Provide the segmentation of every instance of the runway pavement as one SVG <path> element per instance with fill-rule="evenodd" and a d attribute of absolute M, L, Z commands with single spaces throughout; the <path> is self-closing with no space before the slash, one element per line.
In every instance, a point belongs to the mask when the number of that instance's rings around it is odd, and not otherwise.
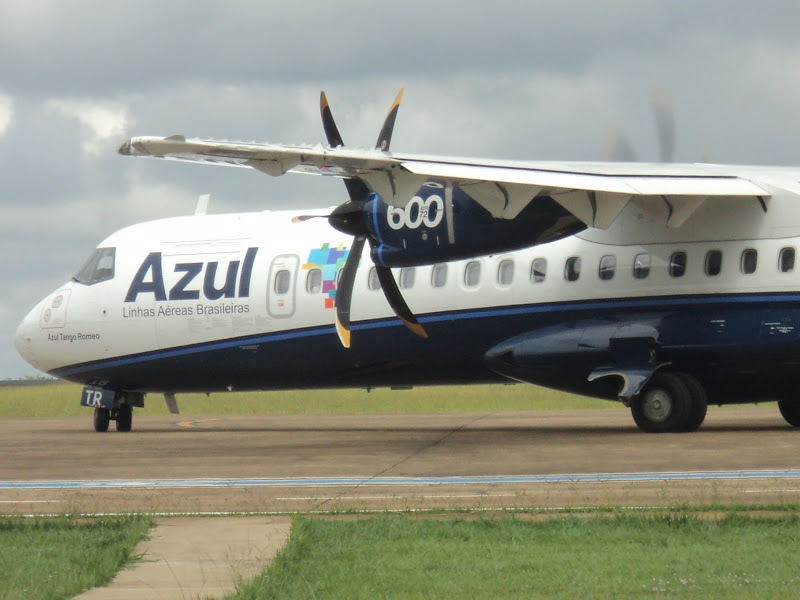
<path fill-rule="evenodd" d="M 282 512 L 354 509 L 499 508 L 587 506 L 658 506 L 683 504 L 800 502 L 800 431 L 786 425 L 774 405 L 712 408 L 702 430 L 689 434 L 643 434 L 635 428 L 626 410 L 331 416 L 135 416 L 132 433 L 94 433 L 89 410 L 85 418 L 0 420 L 0 513 L 112 513 L 128 511 L 177 512 Z"/>

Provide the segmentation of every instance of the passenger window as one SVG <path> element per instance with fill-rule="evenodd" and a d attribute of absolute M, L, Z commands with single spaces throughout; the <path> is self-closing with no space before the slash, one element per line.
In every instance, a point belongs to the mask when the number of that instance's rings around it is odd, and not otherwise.
<path fill-rule="evenodd" d="M 785 273 L 793 271 L 795 263 L 795 247 L 785 247 L 781 249 L 779 256 L 779 268 L 781 272 Z"/>
<path fill-rule="evenodd" d="M 437 288 L 444 287 L 446 283 L 447 279 L 447 273 L 448 269 L 447 264 L 440 263 L 433 266 L 431 277 L 431 283 L 433 287 Z"/>
<path fill-rule="evenodd" d="M 368 276 L 368 286 L 369 290 L 373 290 L 374 291 L 380 289 L 380 282 L 377 274 L 377 270 L 375 267 L 371 267 Z"/>
<path fill-rule="evenodd" d="M 616 267 L 616 257 L 613 255 L 605 255 L 600 259 L 599 268 L 599 277 L 601 280 L 606 281 L 613 279 Z"/>
<path fill-rule="evenodd" d="M 480 262 L 476 261 L 471 261 L 465 266 L 464 282 L 467 287 L 474 287 L 479 284 L 481 267 Z"/>
<path fill-rule="evenodd" d="M 500 262 L 498 267 L 497 280 L 500 285 L 509 286 L 513 282 L 514 270 L 514 264 L 513 260 L 507 259 Z"/>
<path fill-rule="evenodd" d="M 756 249 L 746 249 L 742 252 L 740 266 L 741 272 L 744 274 L 751 274 L 756 271 L 758 254 Z"/>
<path fill-rule="evenodd" d="M 97 248 L 84 263 L 73 278 L 74 281 L 87 285 L 91 285 L 113 279 L 115 266 L 115 248 Z"/>
<path fill-rule="evenodd" d="M 547 265 L 547 260 L 544 258 L 537 258 L 533 260 L 531 267 L 530 277 L 531 283 L 539 283 L 544 282 L 546 277 Z"/>
<path fill-rule="evenodd" d="M 571 257 L 567 259 L 565 266 L 564 276 L 567 281 L 573 282 L 578 280 L 580 276 L 581 266 L 581 261 L 580 257 Z"/>
<path fill-rule="evenodd" d="M 721 272 L 722 262 L 722 252 L 719 250 L 711 250 L 706 254 L 705 263 L 705 273 L 709 276 L 717 276 Z"/>
<path fill-rule="evenodd" d="M 677 251 L 672 254 L 670 260 L 669 271 L 670 277 L 681 277 L 685 274 L 687 263 L 687 254 L 683 251 Z"/>
<path fill-rule="evenodd" d="M 322 269 L 315 268 L 308 271 L 306 279 L 306 292 L 314 294 L 321 292 L 322 286 Z"/>
<path fill-rule="evenodd" d="M 408 267 L 400 269 L 400 278 L 399 287 L 405 289 L 409 289 L 413 287 L 415 280 L 415 267 Z"/>
<path fill-rule="evenodd" d="M 645 252 L 636 256 L 634 260 L 633 273 L 634 278 L 639 279 L 644 279 L 649 276 L 651 265 L 651 256 Z"/>
<path fill-rule="evenodd" d="M 290 275 L 290 271 L 285 269 L 277 272 L 275 276 L 274 290 L 277 295 L 285 295 L 289 289 L 291 276 Z"/>

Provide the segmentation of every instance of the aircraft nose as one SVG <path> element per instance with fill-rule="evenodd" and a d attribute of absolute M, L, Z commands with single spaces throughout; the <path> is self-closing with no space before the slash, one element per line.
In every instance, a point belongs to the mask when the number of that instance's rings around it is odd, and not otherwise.
<path fill-rule="evenodd" d="M 24 360 L 33 366 L 37 368 L 37 362 L 33 348 L 33 337 L 34 331 L 38 330 L 38 306 L 28 314 L 20 323 L 17 328 L 15 335 L 14 344 L 17 351 Z"/>

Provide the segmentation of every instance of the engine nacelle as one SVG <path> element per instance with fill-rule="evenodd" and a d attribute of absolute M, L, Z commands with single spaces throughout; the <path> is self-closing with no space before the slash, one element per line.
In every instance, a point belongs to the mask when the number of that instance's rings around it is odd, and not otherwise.
<path fill-rule="evenodd" d="M 461 189 L 452 188 L 452 197 L 448 201 L 449 191 L 439 184 L 429 183 L 422 187 L 405 207 L 389 206 L 373 193 L 364 208 L 366 226 L 377 242 L 372 249 L 372 261 L 391 267 L 399 267 L 431 264 L 515 250 L 560 239 L 582 231 L 586 226 L 559 204 L 547 196 L 536 197 L 513 219 L 496 218 Z"/>

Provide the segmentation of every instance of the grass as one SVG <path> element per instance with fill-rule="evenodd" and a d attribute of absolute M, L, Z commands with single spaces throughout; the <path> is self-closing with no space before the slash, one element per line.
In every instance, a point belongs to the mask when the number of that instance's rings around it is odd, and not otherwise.
<path fill-rule="evenodd" d="M 144 515 L 116 518 L 76 519 L 67 517 L 30 519 L 0 519 L 0 597 L 4 600 L 30 599 L 45 600 L 73 597 L 83 590 L 106 584 L 129 559 L 135 544 L 145 537 L 152 525 L 152 520 Z"/>
<path fill-rule="evenodd" d="M 571 409 L 600 408 L 622 408 L 619 403 L 581 397 L 531 385 L 512 385 L 450 386 L 417 388 L 410 390 L 375 389 L 370 392 L 362 389 L 267 392 L 239 392 L 211 394 L 184 394 L 177 397 L 182 414 L 333 414 L 400 413 Z M 91 410 L 79 405 L 82 386 L 73 384 L 48 385 L 0 388 L 0 418 L 87 416 Z M 157 415 L 169 413 L 161 395 L 151 394 L 146 397 L 145 409 L 137 409 L 137 415 Z"/>
<path fill-rule="evenodd" d="M 717 520 L 679 513 L 653 516 L 624 513 L 613 516 L 567 516 L 536 521 L 519 517 L 474 520 L 391 517 L 351 520 L 297 518 L 288 544 L 270 567 L 249 583 L 242 584 L 230 600 L 325 598 L 375 599 L 408 598 L 554 598 L 637 598 L 658 597 L 720 599 L 755 598 L 797 598 L 800 594 L 800 544 L 800 518 L 794 513 L 764 518 L 731 513 Z"/>

